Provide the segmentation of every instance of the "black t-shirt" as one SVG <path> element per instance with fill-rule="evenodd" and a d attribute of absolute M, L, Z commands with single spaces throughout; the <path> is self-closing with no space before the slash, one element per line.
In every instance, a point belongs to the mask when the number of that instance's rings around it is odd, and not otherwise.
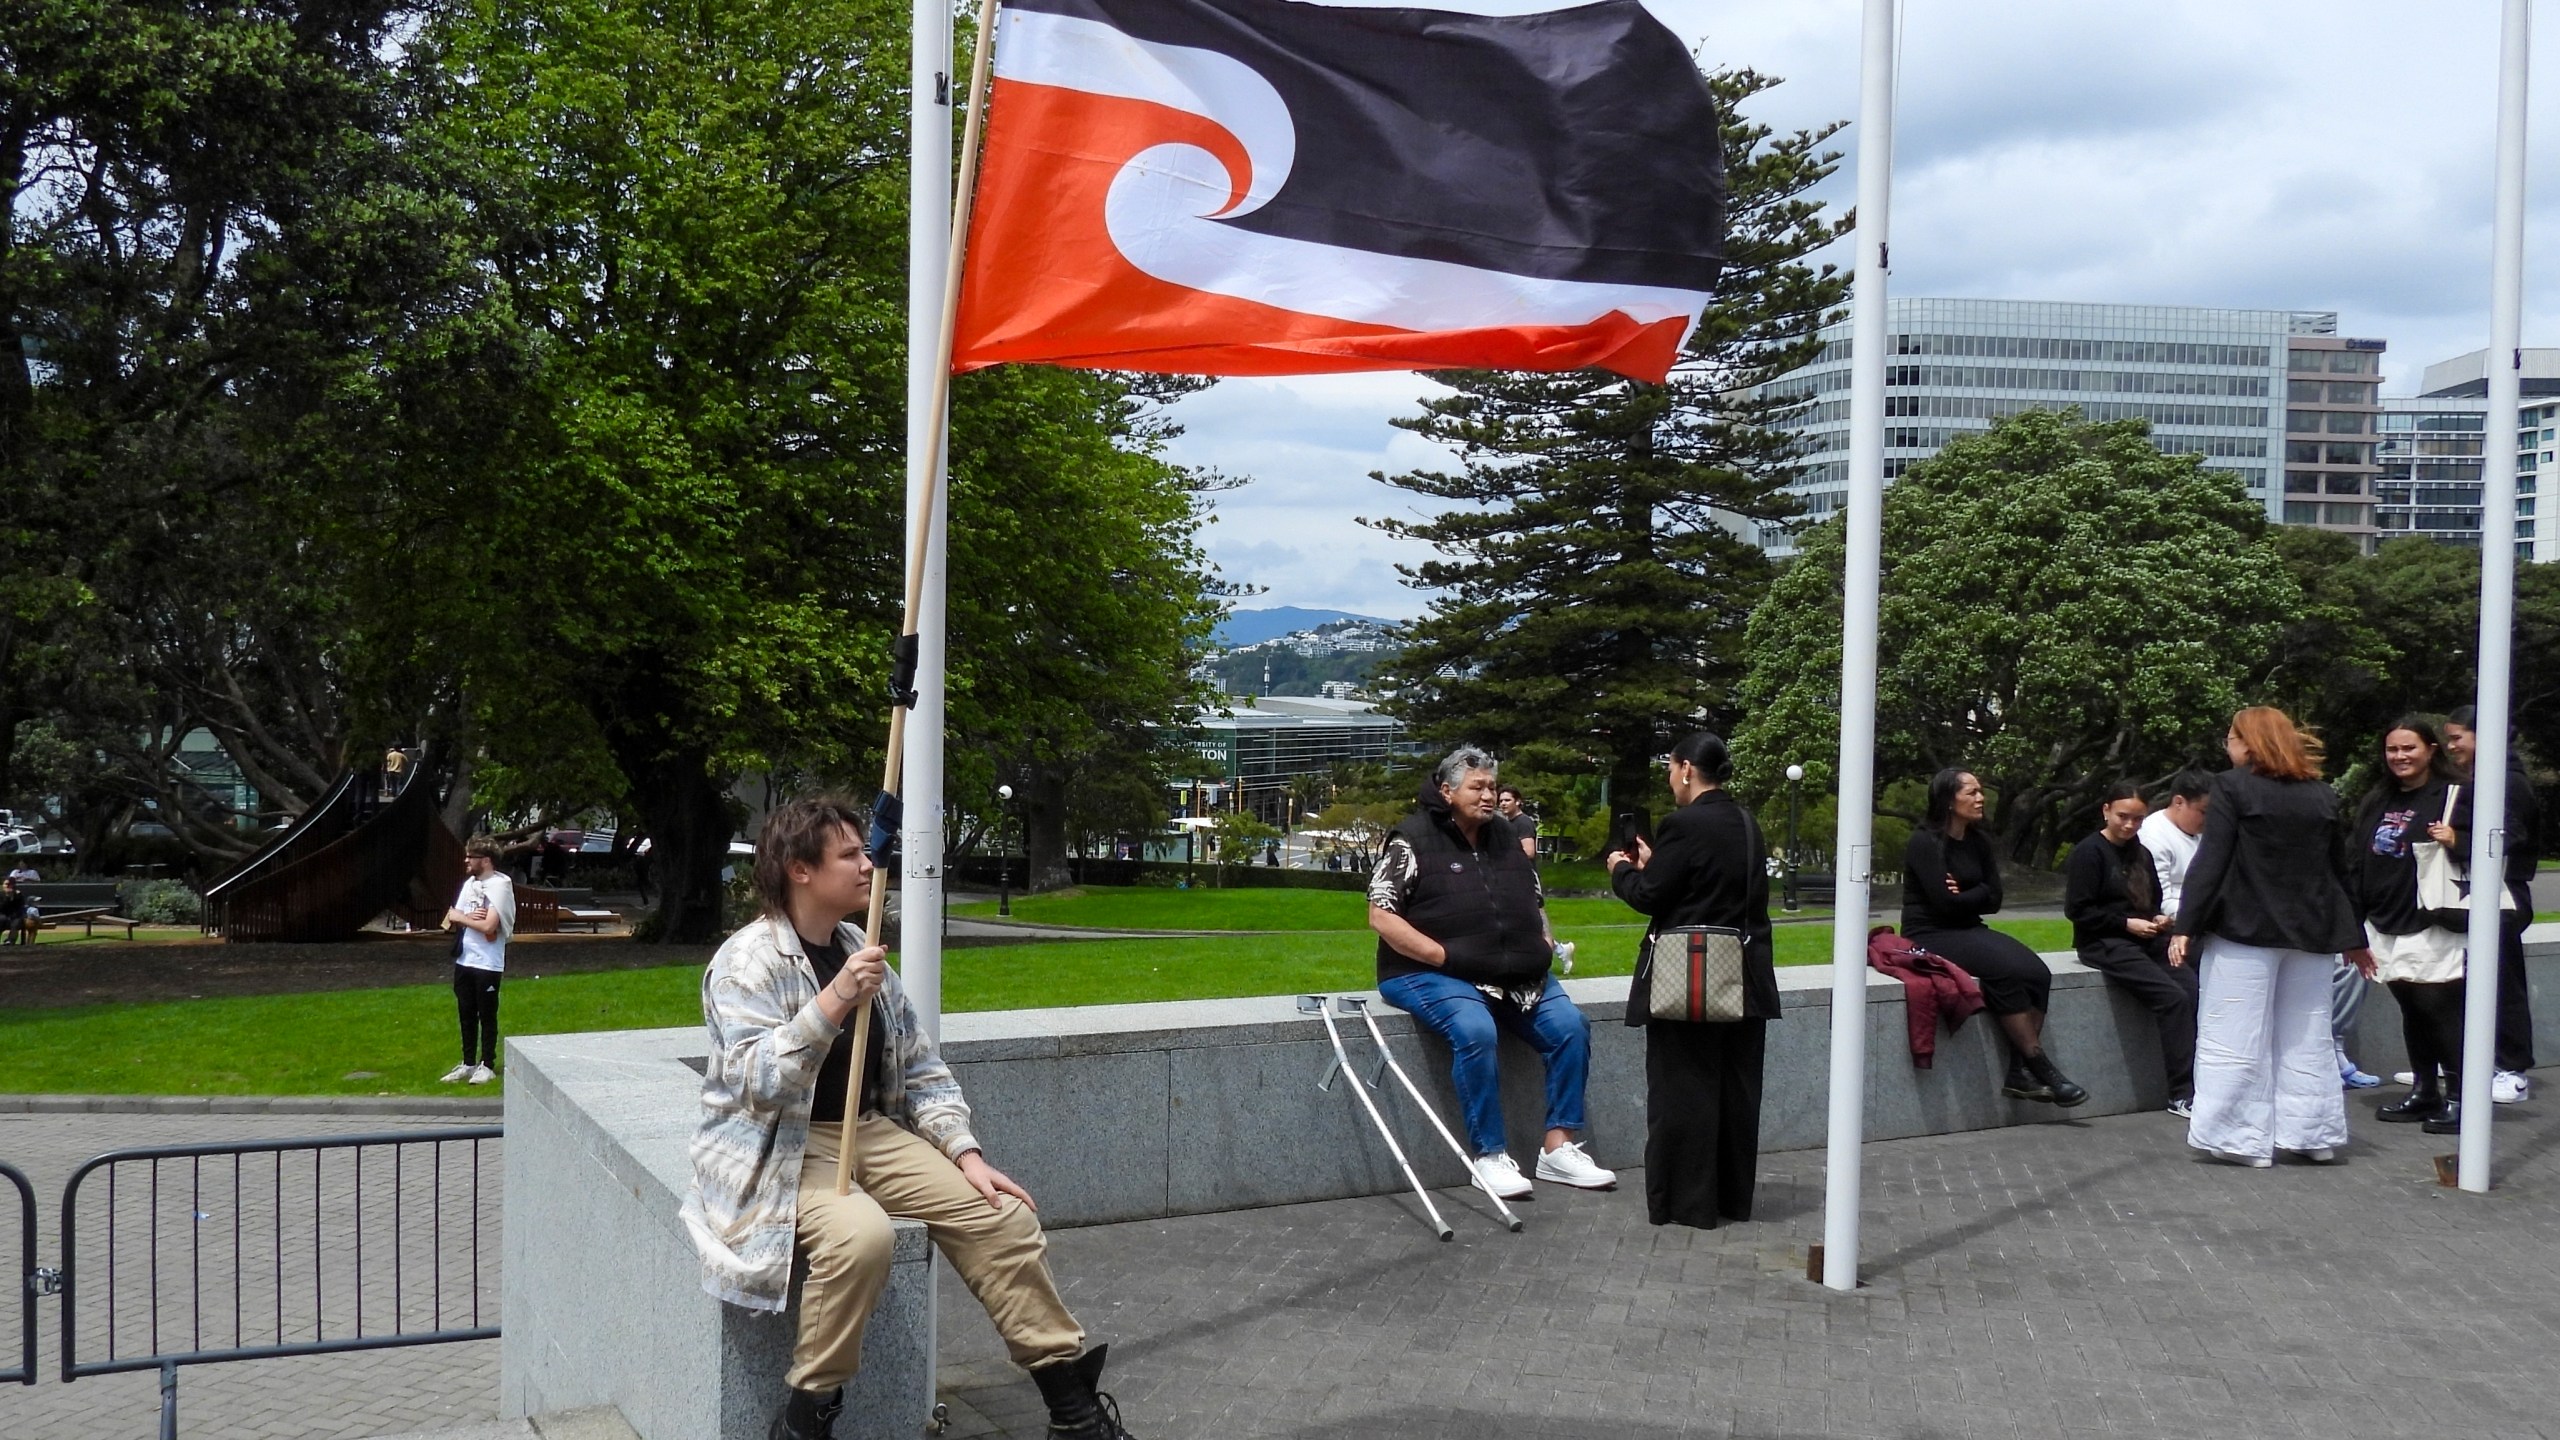
<path fill-rule="evenodd" d="M 810 1118 L 811 1122 L 841 1122 L 851 1055 L 854 1016 L 848 1016 L 845 1028 L 839 1033 L 818 1073 Z M 885 1051 L 884 1027 L 875 1019 L 868 1036 L 862 1104 L 862 1114 L 878 1114 L 881 1104 L 881 1081 Z M 823 945 L 803 937 L 802 943 L 822 989 L 831 984 L 849 959 L 847 949 L 833 937 Z"/>
<path fill-rule="evenodd" d="M 2415 843 L 2429 840 L 2429 826 L 2445 817 L 2446 788 L 2442 782 L 2432 779 L 2416 790 L 2387 789 L 2361 809 L 2357 879 L 2360 907 L 2375 929 L 2386 935 L 2410 935 L 2431 927 L 2436 917 L 2418 907 Z M 2458 805 L 2454 818 L 2458 825 L 2466 818 Z"/>

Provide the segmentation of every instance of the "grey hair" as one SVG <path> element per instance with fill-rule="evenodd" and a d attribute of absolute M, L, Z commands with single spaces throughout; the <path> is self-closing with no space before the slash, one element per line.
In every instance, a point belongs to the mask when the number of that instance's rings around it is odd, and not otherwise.
<path fill-rule="evenodd" d="M 1498 763 L 1484 751 L 1474 746 L 1461 746 L 1448 754 L 1434 769 L 1435 783 L 1453 790 L 1459 786 L 1469 772 L 1483 771 L 1491 775 L 1498 773 Z"/>

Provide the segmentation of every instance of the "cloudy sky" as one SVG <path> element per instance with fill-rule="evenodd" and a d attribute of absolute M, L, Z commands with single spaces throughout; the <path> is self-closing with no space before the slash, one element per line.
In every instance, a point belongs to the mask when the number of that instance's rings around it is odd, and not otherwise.
<path fill-rule="evenodd" d="M 2421 367 L 2485 345 L 2498 7 L 2490 0 L 2133 0 L 1905 0 L 1894 185 L 1893 294 L 2337 310 L 2343 333 L 2387 339 L 2385 394 L 2410 394 Z M 1401 618 L 1422 613 L 1428 597 L 1401 584 L 1392 566 L 1420 552 L 1360 527 L 1358 517 L 1414 514 L 1417 499 L 1366 477 L 1437 461 L 1433 447 L 1387 424 L 1432 388 L 1427 378 L 1399 374 L 1224 382 L 1182 403 L 1178 458 L 1252 480 L 1222 498 L 1204 541 L 1227 578 L 1267 588 L 1244 606 L 1309 605 Z M 1787 130 L 1855 116 L 1860 7 L 1856 0 L 1647 0 L 1708 64 L 1746 65 L 1787 81 L 1759 98 L 1753 117 Z M 2560 266 L 2536 263 L 2560 236 L 2560 55 L 2546 26 L 2537 43 L 2525 342 L 2560 344 Z M 1848 158 L 1822 194 L 1834 205 L 1850 202 L 1859 147 L 1854 125 L 1835 139 Z"/>

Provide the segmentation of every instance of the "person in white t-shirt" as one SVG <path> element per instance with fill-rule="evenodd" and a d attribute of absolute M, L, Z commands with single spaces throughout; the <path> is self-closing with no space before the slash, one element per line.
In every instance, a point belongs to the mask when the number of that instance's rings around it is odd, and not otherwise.
<path fill-rule="evenodd" d="M 2136 838 L 2150 855 L 2158 883 L 2159 903 L 2162 911 L 2173 918 L 2177 915 L 2188 869 L 2199 848 L 2212 779 L 2202 771 L 2186 768 L 2173 777 L 2166 803 L 2150 812 L 2141 823 Z"/>
<path fill-rule="evenodd" d="M 475 836 L 465 847 L 466 877 L 456 900 L 443 919 L 446 928 L 459 930 L 453 979 L 460 1024 L 462 1061 L 441 1078 L 447 1083 L 485 1084 L 494 1078 L 498 1049 L 497 1015 L 506 948 L 516 925 L 516 903 L 511 879 L 497 867 L 501 847 L 489 836 Z"/>

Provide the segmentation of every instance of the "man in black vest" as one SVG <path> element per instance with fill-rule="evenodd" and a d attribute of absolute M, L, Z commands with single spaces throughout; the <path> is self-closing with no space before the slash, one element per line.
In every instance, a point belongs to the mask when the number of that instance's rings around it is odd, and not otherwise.
<path fill-rule="evenodd" d="M 1497 1070 L 1499 1034 L 1507 1030 L 1536 1048 L 1546 1068 L 1546 1129 L 1537 1178 L 1589 1189 L 1613 1189 L 1617 1177 L 1591 1160 L 1573 1136 L 1583 1125 L 1589 1042 L 1587 1021 L 1549 972 L 1552 956 L 1536 869 L 1497 807 L 1496 764 L 1473 746 L 1448 755 L 1423 782 L 1419 811 L 1395 827 L 1382 850 L 1368 890 L 1370 926 L 1381 936 L 1377 954 L 1379 993 L 1448 1041 L 1479 1184 L 1507 1200 L 1528 1197 L 1533 1187 L 1507 1152 Z"/>

